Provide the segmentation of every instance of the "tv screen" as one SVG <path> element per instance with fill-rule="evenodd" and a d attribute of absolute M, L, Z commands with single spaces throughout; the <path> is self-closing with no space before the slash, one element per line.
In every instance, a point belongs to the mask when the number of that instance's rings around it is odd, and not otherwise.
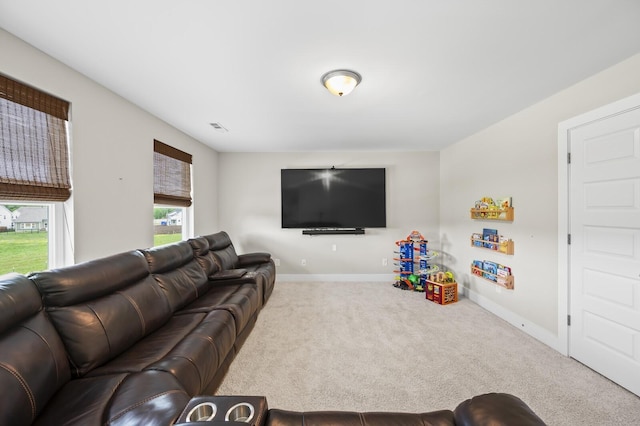
<path fill-rule="evenodd" d="M 338 169 L 281 169 L 282 228 L 375 228 L 386 227 L 385 180 L 385 168 Z"/>

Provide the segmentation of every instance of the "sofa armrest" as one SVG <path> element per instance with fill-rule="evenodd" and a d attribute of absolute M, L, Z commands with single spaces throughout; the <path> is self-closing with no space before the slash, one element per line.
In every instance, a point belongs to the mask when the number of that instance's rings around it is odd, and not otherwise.
<path fill-rule="evenodd" d="M 222 281 L 236 279 L 243 277 L 248 271 L 245 269 L 231 269 L 219 271 L 213 274 L 208 277 L 209 281 Z"/>
<path fill-rule="evenodd" d="M 271 259 L 271 254 L 264 252 L 256 252 L 252 253 L 249 253 L 238 255 L 238 266 L 241 267 L 263 263 L 269 262 Z"/>
<path fill-rule="evenodd" d="M 491 393 L 477 396 L 460 403 L 454 410 L 455 424 L 464 426 L 479 425 L 506 426 L 512 425 L 525 426 L 545 426 L 544 421 L 534 413 L 529 406 L 520 399 L 512 395 L 503 393 Z"/>

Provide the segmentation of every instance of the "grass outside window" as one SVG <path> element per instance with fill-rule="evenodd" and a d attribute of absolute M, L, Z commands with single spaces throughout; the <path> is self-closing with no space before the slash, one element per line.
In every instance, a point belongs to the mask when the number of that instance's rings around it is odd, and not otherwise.
<path fill-rule="evenodd" d="M 43 231 L 41 232 L 0 232 L 0 275 L 12 272 L 24 274 L 48 269 L 48 233 Z"/>
<path fill-rule="evenodd" d="M 0 275 L 11 272 L 15 272 L 26 275 L 31 272 L 42 271 L 48 269 L 48 232 L 40 231 L 42 232 L 0 232 Z M 158 234 L 154 235 L 154 246 L 162 245 L 180 241 L 182 240 L 182 236 L 179 232 L 172 234 Z"/>

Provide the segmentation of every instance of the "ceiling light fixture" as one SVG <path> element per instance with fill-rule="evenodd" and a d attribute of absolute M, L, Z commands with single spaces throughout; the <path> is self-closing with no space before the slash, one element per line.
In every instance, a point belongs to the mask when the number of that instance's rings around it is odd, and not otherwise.
<path fill-rule="evenodd" d="M 343 96 L 348 94 L 361 82 L 362 78 L 358 73 L 348 70 L 334 70 L 323 75 L 322 80 L 323 85 L 327 88 L 329 92 L 337 96 Z"/>

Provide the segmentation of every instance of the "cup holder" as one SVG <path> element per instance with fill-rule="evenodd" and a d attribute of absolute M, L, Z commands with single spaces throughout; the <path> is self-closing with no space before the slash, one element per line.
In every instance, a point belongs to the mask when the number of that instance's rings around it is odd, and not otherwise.
<path fill-rule="evenodd" d="M 242 402 L 230 407 L 225 416 L 225 421 L 238 422 L 242 422 L 249 423 L 253 419 L 255 410 L 253 405 L 246 402 Z"/>
<path fill-rule="evenodd" d="M 217 407 L 214 403 L 210 402 L 202 402 L 193 407 L 188 413 L 186 417 L 186 422 L 204 422 L 213 420 L 217 412 Z"/>

